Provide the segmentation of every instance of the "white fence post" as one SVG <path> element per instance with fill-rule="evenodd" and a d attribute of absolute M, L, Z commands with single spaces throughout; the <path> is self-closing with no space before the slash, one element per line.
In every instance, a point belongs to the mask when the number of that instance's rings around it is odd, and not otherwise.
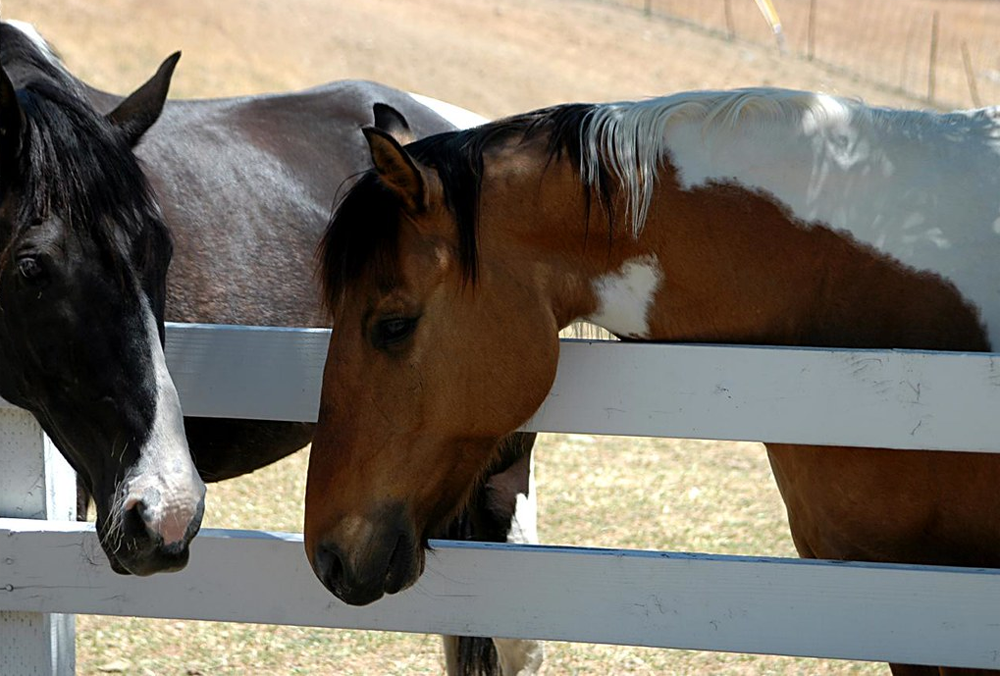
<path fill-rule="evenodd" d="M 32 415 L 20 409 L 0 407 L 0 516 L 20 518 L 72 520 L 76 518 L 76 482 L 75 473 L 48 438 Z M 0 611 L 0 673 L 4 676 L 71 676 L 75 671 L 75 620 L 74 615 Z M 17 553 L 0 541 L 0 567 L 15 565 Z"/>

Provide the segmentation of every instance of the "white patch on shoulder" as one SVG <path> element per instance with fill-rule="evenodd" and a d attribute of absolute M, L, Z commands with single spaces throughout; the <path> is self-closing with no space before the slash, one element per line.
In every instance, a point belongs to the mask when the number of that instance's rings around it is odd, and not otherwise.
<path fill-rule="evenodd" d="M 488 119 L 473 112 L 450 103 L 415 93 L 408 93 L 416 102 L 432 110 L 460 129 L 465 129 L 488 123 Z"/>
<path fill-rule="evenodd" d="M 29 38 L 32 42 L 46 57 L 51 62 L 55 64 L 59 64 L 59 60 L 55 53 L 47 42 L 32 24 L 17 20 L 5 20 L 5 22 L 19 31 Z"/>
<path fill-rule="evenodd" d="M 597 311 L 584 319 L 620 336 L 640 339 L 649 337 L 648 314 L 653 304 L 654 298 L 662 280 L 662 271 L 655 255 L 648 255 L 626 261 L 619 270 L 596 279 L 592 283 L 598 302 Z"/>

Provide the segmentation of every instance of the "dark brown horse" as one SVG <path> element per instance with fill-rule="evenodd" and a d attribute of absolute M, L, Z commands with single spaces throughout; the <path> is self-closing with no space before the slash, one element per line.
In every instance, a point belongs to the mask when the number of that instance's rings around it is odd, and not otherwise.
<path fill-rule="evenodd" d="M 423 571 L 425 539 L 460 508 L 496 454 L 499 441 L 535 413 L 553 382 L 559 349 L 558 330 L 583 317 L 631 340 L 984 351 L 1000 339 L 1000 118 L 991 110 L 944 115 L 872 108 L 822 95 L 767 89 L 683 94 L 639 103 L 560 106 L 403 146 L 380 129 L 364 129 L 375 165 L 341 202 L 325 239 L 325 281 L 334 324 L 307 486 L 306 551 L 319 578 L 340 598 L 362 604 L 410 586 Z M 788 512 L 794 542 L 802 557 L 1000 567 L 1000 456 L 871 449 L 797 447 L 768 444 L 769 457 Z M 938 674 L 939 668 L 893 665 L 896 674 Z"/>

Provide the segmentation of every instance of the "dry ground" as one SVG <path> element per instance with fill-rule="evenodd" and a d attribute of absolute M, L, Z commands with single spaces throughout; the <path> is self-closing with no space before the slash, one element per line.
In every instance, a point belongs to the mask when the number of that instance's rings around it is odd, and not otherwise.
<path fill-rule="evenodd" d="M 2 16 L 30 20 L 53 42 L 73 71 L 98 85 L 120 92 L 138 85 L 170 51 L 185 50 L 175 81 L 174 95 L 204 97 L 296 88 L 338 78 L 368 78 L 442 98 L 493 117 L 563 101 L 632 98 L 684 89 L 768 84 L 815 89 L 865 98 L 874 103 L 906 105 L 906 98 L 752 44 L 726 41 L 676 23 L 648 20 L 630 10 L 567 0 L 371 0 L 367 2 L 231 0 L 197 3 L 174 0 L 6 0 Z M 793 555 L 781 505 L 759 445 L 547 435 L 539 443 L 540 531 L 544 542 L 748 554 Z M 433 637 L 245 625 L 82 617 L 78 621 L 78 674 L 413 674 L 441 672 L 438 641 Z M 884 667 L 840 662 L 563 644 L 552 644 L 548 651 L 547 674 L 816 674 L 887 673 Z M 301 530 L 305 453 L 250 476 L 211 488 L 206 526 Z"/>
<path fill-rule="evenodd" d="M 879 2 L 851 0 L 774 0 L 783 24 L 789 52 L 804 56 L 810 53 L 810 14 L 814 19 L 812 53 L 816 59 L 862 74 L 868 79 L 924 97 L 928 95 L 934 14 L 938 15 L 938 25 L 934 77 L 935 102 L 954 107 L 971 107 L 975 102 L 968 80 L 973 79 L 982 106 L 1000 99 L 1000 4 L 993 0 L 897 0 Z M 746 1 L 664 0 L 603 0 L 637 8 L 649 3 L 651 12 L 676 16 L 721 33 L 732 31 L 741 39 L 762 43 L 773 43 L 770 27 L 763 21 L 755 3 Z M 728 21 L 725 10 L 727 4 L 732 12 Z M 968 70 L 963 53 L 963 44 L 968 57 Z"/>

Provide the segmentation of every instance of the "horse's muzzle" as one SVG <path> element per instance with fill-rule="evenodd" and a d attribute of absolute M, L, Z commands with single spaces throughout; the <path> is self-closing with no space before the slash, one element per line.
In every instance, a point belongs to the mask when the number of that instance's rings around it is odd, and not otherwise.
<path fill-rule="evenodd" d="M 112 527 L 105 519 L 99 528 L 100 540 L 113 570 L 118 573 L 146 576 L 162 572 L 173 572 L 185 568 L 189 558 L 189 544 L 199 530 L 204 510 L 204 495 L 202 494 L 191 514 L 186 514 L 184 518 L 175 520 L 170 529 L 156 528 L 149 513 L 156 511 L 143 501 L 127 502 Z"/>
<path fill-rule="evenodd" d="M 372 603 L 386 594 L 394 594 L 414 584 L 423 571 L 425 558 L 423 549 L 410 533 L 394 528 L 350 550 L 330 540 L 318 544 L 312 557 L 311 563 L 315 573 L 322 583 L 336 596 L 348 604 L 360 606 Z"/>

